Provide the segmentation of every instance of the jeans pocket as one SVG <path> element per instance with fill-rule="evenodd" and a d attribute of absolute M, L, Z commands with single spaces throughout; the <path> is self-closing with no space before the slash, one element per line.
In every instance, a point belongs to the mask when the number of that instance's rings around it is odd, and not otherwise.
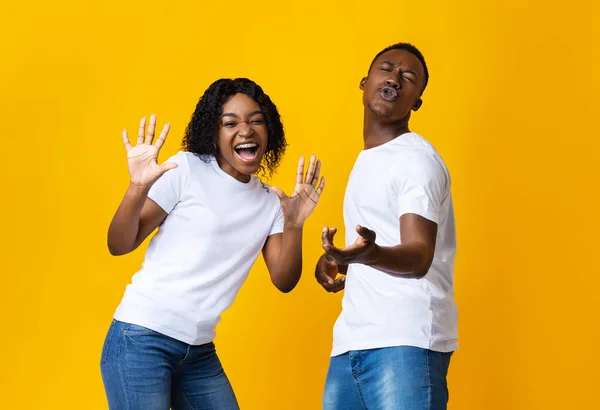
<path fill-rule="evenodd" d="M 155 331 L 139 325 L 128 323 L 127 323 L 123 331 L 123 334 L 127 336 L 136 336 L 155 335 L 159 333 Z"/>
<path fill-rule="evenodd" d="M 109 351 L 113 336 L 115 325 L 115 320 L 113 320 L 110 326 L 106 336 L 102 350 L 100 365 L 103 365 L 106 361 L 107 360 Z"/>

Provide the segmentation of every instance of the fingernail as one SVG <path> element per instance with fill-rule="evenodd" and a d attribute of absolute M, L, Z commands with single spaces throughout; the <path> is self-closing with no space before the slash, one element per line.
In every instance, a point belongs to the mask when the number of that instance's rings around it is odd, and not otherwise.
<path fill-rule="evenodd" d="M 327 232 L 328 228 L 326 227 L 324 227 L 323 230 L 323 232 Z"/>
<path fill-rule="evenodd" d="M 341 280 L 343 282 L 345 282 L 345 277 L 342 277 Z"/>

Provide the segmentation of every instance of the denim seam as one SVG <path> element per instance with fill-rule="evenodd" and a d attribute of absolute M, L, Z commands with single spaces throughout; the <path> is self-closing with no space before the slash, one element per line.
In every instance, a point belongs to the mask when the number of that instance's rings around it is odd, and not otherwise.
<path fill-rule="evenodd" d="M 122 365 L 121 356 L 121 348 L 126 331 L 124 329 L 119 338 L 119 343 L 117 349 L 117 364 L 119 376 L 121 382 L 121 386 L 123 390 L 123 395 L 125 400 L 125 404 L 126 408 L 123 410 L 130 410 L 129 401 L 127 394 L 127 389 L 125 385 L 125 380 L 124 378 L 121 363 Z"/>
<path fill-rule="evenodd" d="M 359 363 L 360 369 L 359 367 L 358 372 L 355 373 L 354 368 L 350 359 L 350 355 L 348 356 L 349 358 L 351 369 L 352 376 L 356 386 L 363 410 L 368 410 L 368 408 L 364 398 L 363 395 L 358 378 L 360 375 L 362 371 L 362 352 L 358 351 L 357 355 L 359 359 Z"/>
<path fill-rule="evenodd" d="M 105 348 L 103 349 L 100 366 L 101 365 L 102 366 L 106 361 L 107 360 L 110 349 L 114 335 L 114 330 L 116 325 L 114 321 L 115 320 L 113 320 L 110 326 L 108 334 L 106 340 L 105 344 L 106 344 Z"/>
<path fill-rule="evenodd" d="M 179 392 L 189 407 L 189 408 L 193 410 L 194 408 L 194 407 L 189 401 L 185 395 L 182 391 L 179 391 Z"/>
<path fill-rule="evenodd" d="M 180 368 L 183 364 L 186 359 L 187 359 L 190 354 L 191 349 L 191 345 L 188 345 L 187 347 L 185 356 L 183 357 L 179 363 L 178 368 Z"/>
<path fill-rule="evenodd" d="M 432 389 L 431 374 L 430 357 L 431 353 L 428 349 L 428 351 L 426 351 L 426 367 L 427 371 L 428 389 L 428 409 L 432 410 Z"/>

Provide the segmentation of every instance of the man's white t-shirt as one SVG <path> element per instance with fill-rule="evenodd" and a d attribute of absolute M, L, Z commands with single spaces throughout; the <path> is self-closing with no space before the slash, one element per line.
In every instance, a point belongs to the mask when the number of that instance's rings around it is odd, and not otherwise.
<path fill-rule="evenodd" d="M 248 183 L 239 182 L 221 169 L 214 157 L 207 163 L 190 152 L 180 152 L 168 160 L 177 163 L 178 167 L 165 173 L 152 187 L 148 196 L 169 214 L 149 244 L 141 270 L 134 275 L 114 316 L 117 320 L 143 326 L 191 345 L 210 343 L 215 337 L 215 328 L 222 314 L 232 303 L 264 245 L 268 236 L 283 232 L 283 215 L 278 196 L 253 175 Z"/>
<path fill-rule="evenodd" d="M 415 133 L 406 133 L 387 143 L 361 152 L 350 175 L 344 199 L 344 217 L 347 245 L 353 244 L 357 237 L 356 226 L 361 225 L 377 232 L 376 243 L 381 246 L 395 246 L 400 244 L 400 217 L 405 214 L 417 214 L 438 224 L 434 259 L 428 274 L 420 279 L 409 279 L 391 275 L 362 264 L 349 264 L 341 313 L 335 324 L 332 357 L 349 351 L 398 346 L 411 346 L 443 352 L 457 350 L 457 309 L 454 301 L 453 274 L 456 248 L 454 214 L 451 193 L 451 180 L 444 162 L 431 144 Z"/>

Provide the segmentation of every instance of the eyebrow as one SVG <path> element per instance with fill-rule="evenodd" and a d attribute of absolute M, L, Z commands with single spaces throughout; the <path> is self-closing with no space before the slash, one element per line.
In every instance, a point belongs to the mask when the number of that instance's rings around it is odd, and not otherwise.
<path fill-rule="evenodd" d="M 417 73 L 413 70 L 409 69 L 405 69 L 401 71 L 404 73 L 409 73 L 413 75 L 418 78 L 418 77 Z M 383 64 L 394 66 L 395 64 L 391 62 L 387 61 L 384 61 L 380 64 L 384 65 Z"/>
<path fill-rule="evenodd" d="M 264 115 L 264 114 L 261 110 L 257 110 L 257 111 L 252 112 L 247 116 L 250 117 L 251 117 L 255 115 L 260 114 Z M 222 118 L 227 116 L 232 117 L 238 118 L 238 116 L 236 114 L 232 113 L 224 113 L 222 116 Z"/>

